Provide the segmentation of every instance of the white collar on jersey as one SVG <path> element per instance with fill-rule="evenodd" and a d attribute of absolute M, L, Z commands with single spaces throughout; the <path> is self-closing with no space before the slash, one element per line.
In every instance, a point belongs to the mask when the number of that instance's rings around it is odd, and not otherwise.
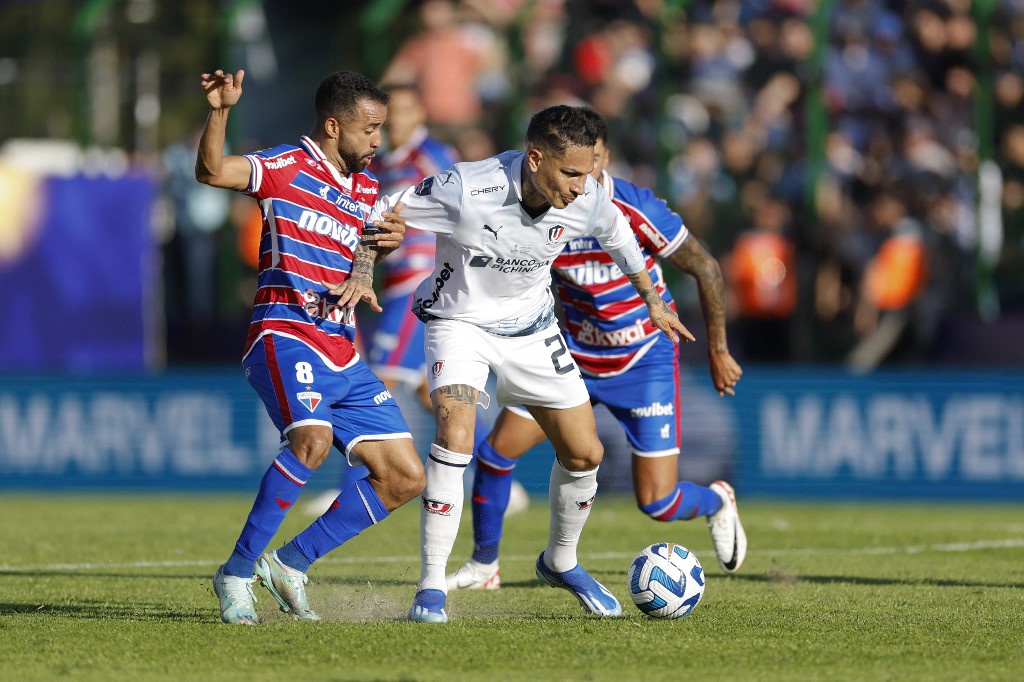
<path fill-rule="evenodd" d="M 388 152 L 385 158 L 388 164 L 396 164 L 405 160 L 413 151 L 421 146 L 428 136 L 428 129 L 423 125 L 418 125 L 414 130 L 406 143 Z"/>
<path fill-rule="evenodd" d="M 317 144 L 309 136 L 302 136 L 300 140 L 300 144 L 313 158 L 324 166 L 328 168 L 338 184 L 343 188 L 347 190 L 351 190 L 352 182 L 351 174 L 347 177 L 341 174 L 340 170 L 330 162 L 328 161 L 326 156 Z"/>
<path fill-rule="evenodd" d="M 521 203 L 523 199 L 521 187 L 522 185 L 522 172 L 523 164 L 527 163 L 527 159 L 524 151 L 518 158 L 518 161 L 513 163 L 510 174 L 510 182 L 516 193 L 518 201 Z"/>
<path fill-rule="evenodd" d="M 614 181 L 611 175 L 606 170 L 602 170 L 601 175 L 600 183 L 610 197 L 614 197 Z"/>

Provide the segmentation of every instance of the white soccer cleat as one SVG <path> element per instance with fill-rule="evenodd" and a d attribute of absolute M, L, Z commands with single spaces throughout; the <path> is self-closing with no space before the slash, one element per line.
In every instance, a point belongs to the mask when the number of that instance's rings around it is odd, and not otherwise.
<path fill-rule="evenodd" d="M 251 587 L 257 578 L 243 578 L 225 574 L 221 565 L 213 577 L 213 586 L 220 603 L 222 621 L 226 623 L 254 626 L 259 622 L 254 606 L 257 600 Z"/>
<path fill-rule="evenodd" d="M 275 550 L 262 555 L 257 562 L 255 568 L 256 576 L 267 589 L 279 604 L 282 611 L 293 615 L 296 620 L 318 621 L 322 618 L 310 608 L 305 592 L 305 586 L 308 581 L 306 574 L 284 565 L 278 558 Z"/>
<path fill-rule="evenodd" d="M 747 539 L 739 517 L 738 510 L 735 499 L 735 491 L 727 482 L 719 480 L 713 483 L 708 487 L 722 498 L 723 504 L 720 510 L 708 518 L 708 526 L 720 566 L 727 572 L 736 572 L 743 564 L 747 548 Z"/>
<path fill-rule="evenodd" d="M 501 584 L 498 561 L 488 564 L 483 564 L 471 559 L 455 572 L 447 575 L 446 580 L 449 589 L 494 590 L 500 588 Z"/>

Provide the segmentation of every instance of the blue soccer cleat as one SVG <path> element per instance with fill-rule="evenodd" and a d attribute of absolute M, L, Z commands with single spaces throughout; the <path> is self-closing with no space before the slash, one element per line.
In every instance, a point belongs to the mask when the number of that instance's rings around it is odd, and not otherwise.
<path fill-rule="evenodd" d="M 603 617 L 621 616 L 622 611 L 619 602 L 604 586 L 599 583 L 584 569 L 578 564 L 568 571 L 556 573 L 545 565 L 543 551 L 538 558 L 536 565 L 536 574 L 539 579 L 553 587 L 565 589 L 571 592 L 588 612 Z"/>
<path fill-rule="evenodd" d="M 417 622 L 445 623 L 449 620 L 445 610 L 446 600 L 446 595 L 444 591 L 436 589 L 424 589 L 417 592 L 412 606 L 409 612 L 409 620 Z"/>

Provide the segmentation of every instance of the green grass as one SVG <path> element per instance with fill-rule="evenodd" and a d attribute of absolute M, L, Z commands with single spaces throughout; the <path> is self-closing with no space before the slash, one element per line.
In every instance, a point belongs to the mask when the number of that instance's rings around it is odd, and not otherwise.
<path fill-rule="evenodd" d="M 221 625 L 209 578 L 231 548 L 251 501 L 246 497 L 6 495 L 0 502 L 4 541 L 0 565 L 0 680 L 58 679 L 333 680 L 955 680 L 1019 680 L 1024 669 L 1024 510 L 1019 506 L 792 504 L 739 500 L 751 547 L 744 568 L 734 577 L 719 570 L 703 522 L 660 524 L 640 515 L 629 498 L 600 497 L 583 536 L 580 555 L 586 567 L 623 601 L 625 618 L 602 620 L 587 616 L 568 593 L 543 586 L 533 577 L 533 562 L 547 539 L 547 504 L 536 498 L 527 512 L 509 520 L 503 545 L 502 589 L 491 592 L 453 592 L 449 598 L 450 624 L 440 625 L 404 622 L 419 570 L 417 509 L 410 504 L 312 568 L 309 597 L 324 623 L 293 623 L 259 586 L 261 625 L 255 629 Z M 633 555 L 646 545 L 663 539 L 685 544 L 703 560 L 708 580 L 704 599 L 691 615 L 678 621 L 652 621 L 630 605 L 624 575 Z M 310 521 L 295 510 L 276 541 L 285 541 Z M 450 568 L 467 558 L 470 547 L 467 517 Z"/>

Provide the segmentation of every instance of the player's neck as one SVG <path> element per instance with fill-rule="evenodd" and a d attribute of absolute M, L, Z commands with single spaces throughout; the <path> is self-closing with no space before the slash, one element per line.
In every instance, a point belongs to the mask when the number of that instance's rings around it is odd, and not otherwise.
<path fill-rule="evenodd" d="M 521 178 L 522 190 L 522 198 L 520 202 L 524 209 L 530 214 L 535 217 L 548 209 L 551 205 L 542 192 L 539 191 L 534 184 L 528 168 L 524 159 Z"/>
<path fill-rule="evenodd" d="M 331 145 L 327 144 L 328 140 L 322 139 L 312 136 L 310 136 L 320 149 L 324 156 L 325 160 L 339 172 L 344 178 L 348 178 L 351 174 L 346 165 L 340 156 L 336 151 L 330 151 Z"/>

